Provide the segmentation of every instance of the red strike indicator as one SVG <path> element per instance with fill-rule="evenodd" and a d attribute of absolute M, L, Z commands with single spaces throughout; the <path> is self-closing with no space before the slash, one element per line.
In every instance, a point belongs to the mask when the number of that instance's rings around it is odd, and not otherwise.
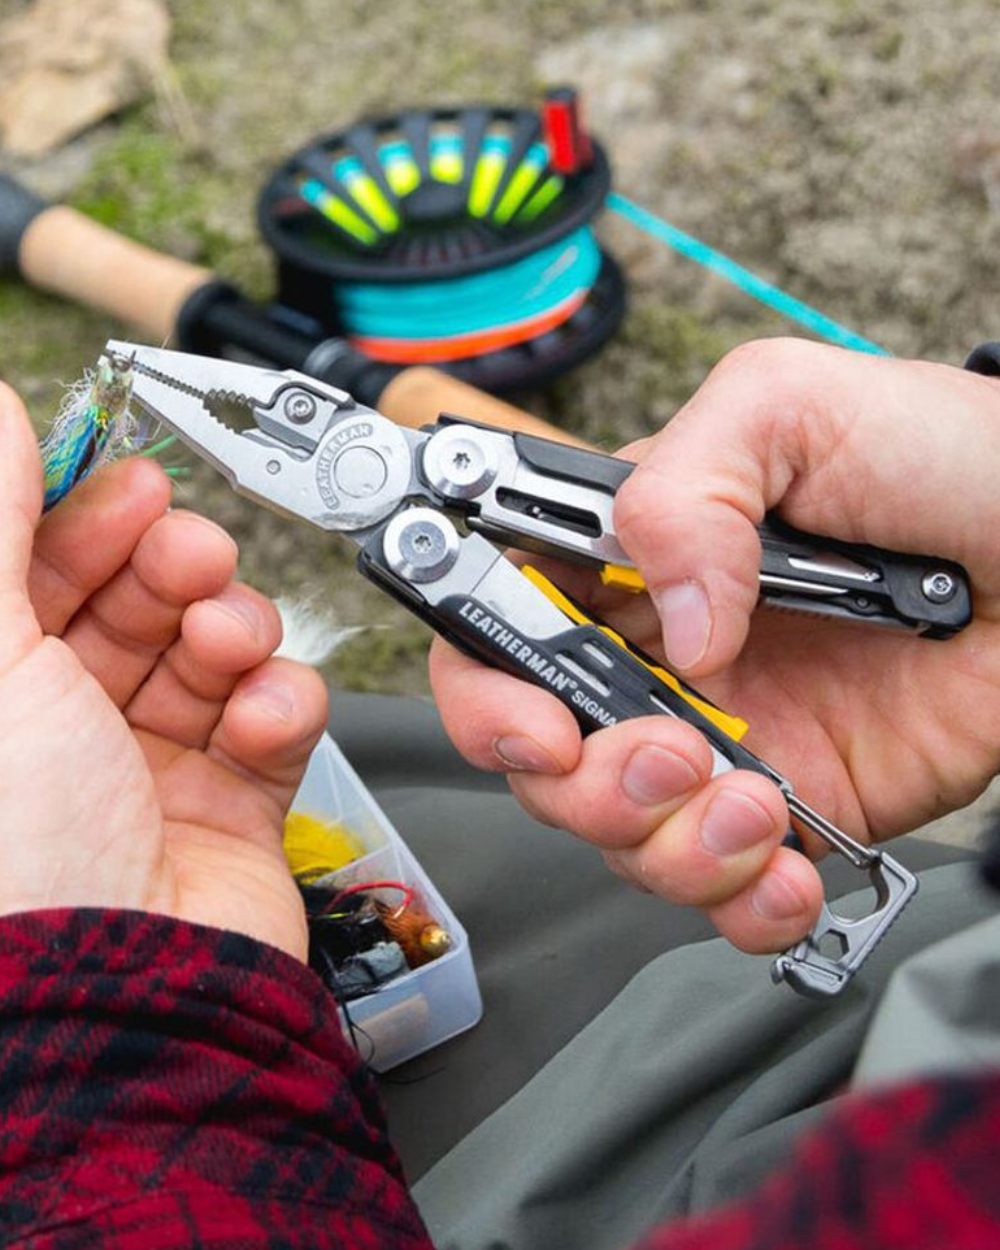
<path fill-rule="evenodd" d="M 552 168 L 557 173 L 567 175 L 578 173 L 592 162 L 592 148 L 589 136 L 583 128 L 577 90 L 570 87 L 558 87 L 546 91 L 542 113 L 542 117 Z"/>

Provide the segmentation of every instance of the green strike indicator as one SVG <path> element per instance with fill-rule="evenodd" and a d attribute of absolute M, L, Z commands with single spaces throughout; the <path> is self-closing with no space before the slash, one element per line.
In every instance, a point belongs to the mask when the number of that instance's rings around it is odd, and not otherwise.
<path fill-rule="evenodd" d="M 484 141 L 482 151 L 475 165 L 469 189 L 468 210 L 471 216 L 482 219 L 486 217 L 508 161 L 508 146 L 505 140 L 494 136 L 488 136 Z"/>
<path fill-rule="evenodd" d="M 331 194 L 317 180 L 305 180 L 300 186 L 300 195 L 335 225 L 357 241 L 366 245 L 375 244 L 379 238 L 378 232 L 339 197 Z"/>
<path fill-rule="evenodd" d="M 543 145 L 533 145 L 511 178 L 493 213 L 494 220 L 499 224 L 507 224 L 522 205 L 538 181 L 547 165 L 547 153 Z"/>
<path fill-rule="evenodd" d="M 531 197 L 517 215 L 516 219 L 518 223 L 528 224 L 536 219 L 558 198 L 564 187 L 564 179 L 559 175 L 551 175 Z"/>
<path fill-rule="evenodd" d="M 386 179 L 394 194 L 401 199 L 408 195 L 420 185 L 421 178 L 419 166 L 411 156 L 405 155 L 395 155 L 384 159 L 384 171 Z"/>
<path fill-rule="evenodd" d="M 339 181 L 355 202 L 384 234 L 394 234 L 400 227 L 401 222 L 395 210 L 376 181 L 364 168 L 360 160 L 353 157 L 347 157 L 334 163 L 332 170 L 335 179 Z"/>

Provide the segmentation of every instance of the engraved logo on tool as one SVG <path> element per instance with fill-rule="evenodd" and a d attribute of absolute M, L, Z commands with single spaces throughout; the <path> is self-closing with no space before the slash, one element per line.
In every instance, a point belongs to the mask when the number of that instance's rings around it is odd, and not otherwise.
<path fill-rule="evenodd" d="M 501 620 L 497 620 L 472 600 L 466 600 L 459 609 L 459 614 L 500 648 L 505 651 L 539 679 L 559 692 L 570 692 L 572 704 L 579 708 L 593 720 L 605 727 L 615 725 L 619 720 L 590 694 L 579 687 L 578 681 L 563 671 L 545 655 L 539 652 Z"/>
<path fill-rule="evenodd" d="M 374 431 L 374 425 L 369 421 L 356 421 L 346 425 L 338 427 L 329 438 L 316 458 L 316 478 L 317 486 L 324 503 L 333 512 L 341 507 L 341 497 L 333 490 L 333 466 L 338 455 L 348 444 L 370 437 Z"/>

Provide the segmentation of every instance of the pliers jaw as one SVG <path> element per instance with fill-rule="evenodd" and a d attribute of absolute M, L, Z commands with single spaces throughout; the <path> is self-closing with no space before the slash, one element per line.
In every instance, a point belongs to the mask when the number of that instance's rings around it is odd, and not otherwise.
<path fill-rule="evenodd" d="M 272 509 L 307 521 L 321 528 L 353 534 L 376 524 L 397 509 L 412 485 L 412 455 L 406 434 L 375 411 L 358 404 L 345 392 L 293 371 L 280 372 L 112 340 L 105 347 L 108 355 L 130 360 L 133 372 L 132 400 L 216 468 L 235 490 Z M 233 429 L 221 417 L 235 409 L 245 410 L 253 422 L 247 429 Z M 374 439 L 378 446 L 365 452 L 349 444 Z"/>

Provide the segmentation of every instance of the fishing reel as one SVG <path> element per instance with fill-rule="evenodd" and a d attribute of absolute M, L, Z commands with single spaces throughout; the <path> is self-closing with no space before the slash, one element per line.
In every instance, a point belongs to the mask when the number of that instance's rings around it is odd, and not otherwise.
<path fill-rule="evenodd" d="M 565 88 L 549 92 L 541 111 L 483 104 L 411 110 L 360 122 L 309 143 L 286 159 L 264 187 L 257 206 L 260 230 L 278 258 L 278 316 L 309 317 L 322 337 L 341 336 L 366 358 L 395 368 L 428 363 L 494 394 L 542 385 L 596 352 L 616 330 L 625 311 L 625 285 L 620 269 L 594 238 L 590 226 L 610 190 L 610 171 L 605 152 L 580 126 L 575 92 Z"/>
<path fill-rule="evenodd" d="M 264 186 L 258 205 L 259 228 L 276 255 L 279 291 L 275 301 L 259 305 L 229 283 L 193 265 L 132 244 L 67 209 L 57 211 L 12 179 L 0 174 L 0 272 L 10 271 L 37 285 L 138 324 L 154 339 L 172 338 L 185 351 L 302 371 L 377 407 L 384 390 L 411 365 L 430 365 L 485 392 L 504 393 L 542 385 L 595 353 L 617 329 L 626 308 L 622 273 L 592 234 L 591 223 L 608 198 L 611 177 L 605 152 L 580 125 L 575 91 L 563 88 L 549 92 L 540 111 L 486 104 L 405 111 L 355 124 L 307 144 L 284 161 Z"/>

